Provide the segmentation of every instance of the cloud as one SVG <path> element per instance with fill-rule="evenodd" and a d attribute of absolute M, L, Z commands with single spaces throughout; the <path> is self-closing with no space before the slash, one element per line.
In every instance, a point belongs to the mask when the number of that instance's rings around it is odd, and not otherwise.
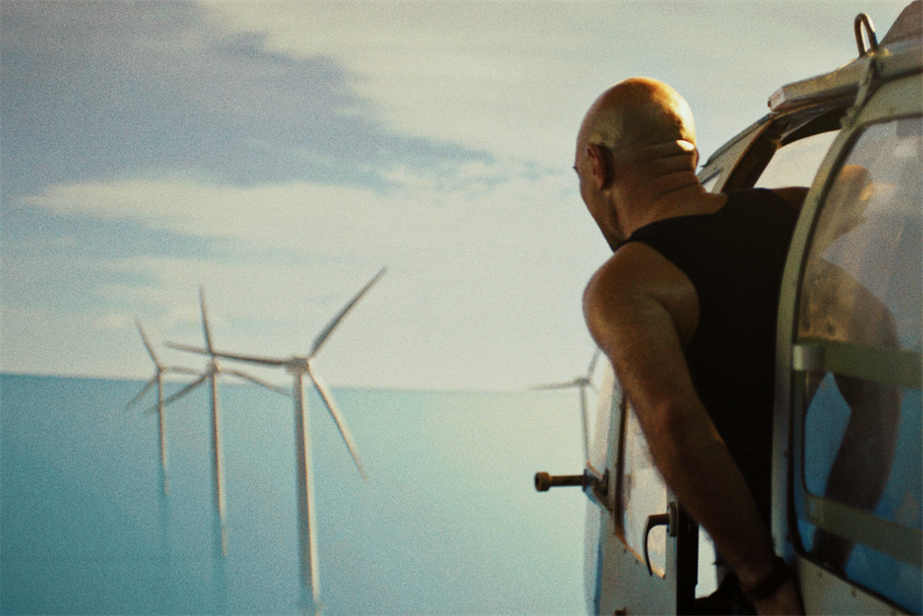
<path fill-rule="evenodd" d="M 53 184 L 131 176 L 151 170 L 197 171 L 219 182 L 241 185 L 299 179 L 370 187 L 383 182 L 379 172 L 398 161 L 418 168 L 474 160 L 518 160 L 555 170 L 569 168 L 575 132 L 585 109 L 604 87 L 621 78 L 642 73 L 668 81 L 689 98 L 699 122 L 700 149 L 705 156 L 765 111 L 767 97 L 782 83 L 829 70 L 854 56 L 851 3 L 423 2 L 276 2 L 125 3 L 9 1 L 2 4 L 3 83 L 4 199 L 8 201 Z M 882 7 L 896 15 L 903 2 L 878 2 L 867 10 Z"/>
<path fill-rule="evenodd" d="M 183 251 L 127 254 L 94 261 L 92 256 L 57 267 L 63 279 L 76 266 L 92 271 L 75 277 L 100 281 L 90 290 L 100 307 L 94 324 L 123 324 L 136 314 L 168 334 L 198 338 L 195 289 L 200 282 L 223 308 L 217 326 L 227 322 L 234 349 L 269 354 L 302 352 L 315 332 L 381 265 L 390 269 L 369 303 L 365 322 L 357 315 L 340 336 L 344 348 L 363 348 L 362 371 L 344 361 L 331 371 L 331 381 L 380 385 L 397 384 L 461 388 L 472 379 L 485 388 L 509 388 L 511 380 L 525 386 L 518 367 L 524 345 L 534 347 L 529 356 L 541 375 L 542 350 L 552 340 L 587 340 L 579 314 L 579 290 L 607 250 L 579 202 L 571 173 L 547 174 L 523 164 L 474 162 L 432 170 L 398 166 L 385 173 L 390 187 L 379 191 L 298 181 L 241 187 L 195 179 L 170 177 L 57 185 L 25 199 L 26 204 L 59 217 L 96 219 L 99 224 L 143 229 L 142 235 L 200 239 L 210 246 L 205 253 L 184 256 Z M 20 276 L 30 279 L 47 264 L 38 255 Z"/>
<path fill-rule="evenodd" d="M 766 111 L 766 100 L 782 83 L 829 70 L 849 60 L 854 52 L 851 23 L 855 12 L 879 7 L 896 16 L 903 1 L 851 4 L 788 2 L 456 2 L 313 2 L 309 11 L 297 3 L 201 1 L 200 5 L 225 33 L 261 33 L 265 50 L 293 58 L 327 57 L 343 68 L 350 89 L 367 101 L 367 112 L 390 131 L 489 152 L 495 156 L 519 158 L 558 168 L 568 163 L 575 132 L 583 112 L 603 88 L 620 79 L 640 74 L 666 80 L 690 98 L 697 115 L 702 117 L 703 154 L 707 154 Z"/>
<path fill-rule="evenodd" d="M 185 3 L 3 2 L 3 84 L 4 198 L 7 203 L 42 187 L 69 182 L 137 176 L 150 170 L 197 173 L 227 184 L 243 185 L 261 182 L 282 182 L 298 178 L 367 186 L 380 182 L 375 172 L 385 161 L 400 160 L 421 167 L 443 159 L 477 156 L 454 146 L 398 135 L 377 124 L 341 66 L 325 54 L 296 58 L 265 50 L 263 34 L 248 32 L 221 34 L 194 4 Z"/>
<path fill-rule="evenodd" d="M 559 223 L 546 214 L 565 206 L 579 212 L 575 183 L 570 173 L 543 173 L 527 166 L 508 163 L 471 163 L 445 167 L 434 171 L 398 166 L 382 173 L 390 187 L 377 190 L 297 180 L 241 186 L 171 176 L 55 185 L 23 199 L 23 203 L 63 216 L 132 222 L 150 230 L 223 241 L 245 251 L 247 247 L 270 247 L 274 250 L 302 251 L 342 258 L 399 251 L 456 252 L 455 246 L 487 248 L 530 244 L 531 237 L 546 237 Z"/>
<path fill-rule="evenodd" d="M 146 375 L 149 367 L 130 320 L 139 315 L 161 339 L 198 340 L 197 286 L 205 284 L 221 340 L 237 349 L 270 354 L 301 352 L 325 321 L 383 264 L 390 271 L 325 352 L 325 374 L 333 383 L 382 386 L 504 388 L 562 379 L 562 371 L 584 367 L 592 348 L 580 315 L 581 287 L 608 251 L 579 201 L 571 171 L 574 133 L 587 106 L 605 86 L 641 73 L 669 81 L 687 96 L 696 114 L 701 151 L 708 153 L 765 112 L 765 99 L 782 83 L 828 70 L 855 55 L 850 23 L 856 7 L 845 3 L 391 2 L 44 2 L 9 0 L 0 4 L 3 58 L 0 136 L 3 142 L 3 369 L 43 372 Z M 904 2 L 882 2 L 858 10 L 884 8 L 896 15 Z"/>

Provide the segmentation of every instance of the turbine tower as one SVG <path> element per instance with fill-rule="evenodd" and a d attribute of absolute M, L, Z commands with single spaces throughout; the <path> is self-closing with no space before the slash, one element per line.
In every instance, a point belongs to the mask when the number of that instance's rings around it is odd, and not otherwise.
<path fill-rule="evenodd" d="M 584 446 L 584 454 L 587 466 L 595 472 L 590 461 L 590 447 L 589 424 L 586 388 L 592 388 L 595 392 L 595 387 L 592 383 L 592 378 L 601 349 L 597 348 L 592 357 L 585 376 L 578 377 L 571 381 L 559 383 L 538 386 L 531 388 L 538 390 L 550 390 L 554 389 L 579 388 L 580 394 L 581 412 Z"/>
<path fill-rule="evenodd" d="M 140 321 L 136 319 L 136 325 L 144 345 L 155 366 L 155 373 L 139 392 L 125 407 L 126 411 L 130 409 L 155 385 L 157 389 L 157 405 L 152 409 L 157 411 L 159 427 L 160 469 L 162 488 L 162 497 L 169 496 L 168 454 L 167 444 L 166 425 L 164 409 L 168 402 L 164 399 L 163 382 L 163 375 L 167 373 L 175 373 L 199 375 L 197 371 L 184 367 L 163 365 L 154 351 Z"/>
<path fill-rule="evenodd" d="M 217 381 L 217 375 L 221 373 L 231 375 L 284 395 L 290 397 L 288 392 L 254 376 L 238 370 L 222 368 L 219 364 L 212 342 L 205 300 L 204 289 L 200 287 L 200 302 L 205 349 L 200 352 L 209 355 L 209 362 L 204 373 L 197 379 L 166 399 L 163 403 L 168 404 L 188 394 L 207 381 L 210 389 L 210 428 L 212 439 L 213 499 L 215 510 L 215 535 L 216 539 L 215 554 L 221 558 L 227 555 L 226 503 L 223 468 L 223 450 L 221 438 L 221 419 Z"/>
<path fill-rule="evenodd" d="M 382 268 L 331 320 L 316 337 L 308 355 L 285 358 L 271 358 L 221 352 L 177 344 L 168 344 L 171 348 L 202 354 L 208 354 L 213 357 L 284 368 L 292 375 L 294 388 L 294 416 L 296 459 L 297 497 L 298 501 L 301 578 L 301 586 L 303 598 L 310 594 L 317 614 L 321 613 L 316 521 L 309 417 L 306 412 L 306 400 L 304 394 L 304 375 L 310 379 L 335 423 L 363 480 L 368 480 L 350 434 L 328 387 L 319 377 L 314 367 L 314 359 L 326 341 L 345 316 L 372 286 L 385 272 L 387 268 Z"/>

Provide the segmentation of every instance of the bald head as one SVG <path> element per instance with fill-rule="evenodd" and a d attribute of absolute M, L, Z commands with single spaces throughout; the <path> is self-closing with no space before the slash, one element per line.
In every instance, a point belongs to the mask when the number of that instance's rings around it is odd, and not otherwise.
<path fill-rule="evenodd" d="M 720 206 L 701 185 L 695 173 L 698 162 L 693 118 L 687 103 L 677 92 L 662 82 L 646 78 L 631 78 L 612 86 L 595 101 L 585 116 L 578 135 L 574 166 L 580 182 L 581 197 L 613 250 L 636 229 L 663 216 L 687 213 L 694 210 L 711 211 Z"/>
<path fill-rule="evenodd" d="M 680 147 L 691 149 L 695 146 L 695 129 L 691 111 L 685 100 L 667 84 L 648 78 L 631 78 L 618 83 L 607 90 L 593 103 L 585 117 L 578 136 L 578 149 L 590 145 L 602 145 L 617 154 L 636 149 L 642 149 L 680 142 Z"/>

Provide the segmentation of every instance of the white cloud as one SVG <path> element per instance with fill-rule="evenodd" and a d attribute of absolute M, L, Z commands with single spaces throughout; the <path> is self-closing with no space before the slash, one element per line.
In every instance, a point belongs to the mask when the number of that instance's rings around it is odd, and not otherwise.
<path fill-rule="evenodd" d="M 297 181 L 243 187 L 168 177 L 56 185 L 23 201 L 62 215 L 89 215 L 106 220 L 132 220 L 154 231 L 167 231 L 233 243 L 236 247 L 302 251 L 338 258 L 354 258 L 360 254 L 367 259 L 424 252 L 467 257 L 473 248 L 490 251 L 483 259 L 503 258 L 503 251 L 519 249 L 535 253 L 534 237 L 567 251 L 567 241 L 561 234 L 561 213 L 573 212 L 569 219 L 585 217 L 570 173 L 538 174 L 527 168 L 509 164 L 468 163 L 428 173 L 400 166 L 384 174 L 396 187 L 380 191 Z"/>
<path fill-rule="evenodd" d="M 107 260 L 98 264 L 119 279 L 146 280 L 146 285 L 111 283 L 96 291 L 109 309 L 96 317 L 94 328 L 123 327 L 136 314 L 165 335 L 195 343 L 200 337 L 196 288 L 201 283 L 206 287 L 215 327 L 233 350 L 282 355 L 305 352 L 315 333 L 378 268 L 387 264 L 389 272 L 325 352 L 331 382 L 384 387 L 507 388 L 558 378 L 557 371 L 583 363 L 591 348 L 579 311 L 581 288 L 607 250 L 580 202 L 570 173 L 537 175 L 528 166 L 474 163 L 424 174 L 398 167 L 388 174 L 397 187 L 383 192 L 297 182 L 240 187 L 170 177 L 58 185 L 28 199 L 29 204 L 65 215 L 87 215 L 106 220 L 131 220 L 157 233 L 163 231 L 207 238 L 215 245 L 215 257 L 139 257 Z M 139 352 L 131 372 L 145 374 L 147 357 Z"/>
<path fill-rule="evenodd" d="M 202 0 L 212 16 L 229 31 L 265 33 L 270 50 L 295 56 L 327 55 L 345 67 L 353 77 L 352 87 L 372 103 L 372 112 L 390 128 L 401 133 L 457 143 L 503 156 L 536 161 L 561 169 L 569 165 L 574 134 L 585 109 L 606 86 L 622 78 L 642 74 L 669 81 L 696 103 L 692 108 L 700 119 L 700 138 L 706 155 L 766 111 L 765 100 L 782 83 L 828 71 L 855 55 L 851 21 L 859 10 L 877 14 L 882 25 L 891 23 L 905 3 L 901 0 L 881 2 L 557 2 L 553 1 L 429 2 L 233 2 Z"/>

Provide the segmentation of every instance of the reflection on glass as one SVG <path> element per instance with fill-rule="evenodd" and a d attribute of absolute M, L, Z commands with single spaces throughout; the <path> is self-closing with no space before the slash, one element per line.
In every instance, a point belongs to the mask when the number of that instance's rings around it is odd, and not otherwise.
<path fill-rule="evenodd" d="M 838 131 L 820 133 L 791 143 L 778 150 L 762 173 L 755 187 L 760 188 L 779 188 L 791 186 L 810 186 L 813 182 L 815 175 L 838 132 Z"/>
<path fill-rule="evenodd" d="M 815 494 L 906 527 L 923 529 L 921 488 L 923 481 L 921 404 L 918 369 L 921 346 L 921 302 L 923 298 L 923 274 L 921 270 L 921 222 L 923 150 L 919 117 L 870 126 L 856 143 L 828 191 L 814 233 L 805 269 L 797 331 L 800 341 L 818 341 L 826 350 L 825 364 L 833 357 L 844 373 L 808 372 L 805 392 L 808 405 L 804 427 L 804 488 Z M 895 578 L 919 579 L 919 569 L 883 556 L 862 546 L 855 551 L 852 541 L 818 529 L 811 542 L 804 540 L 819 561 L 874 589 L 893 587 Z M 879 579 L 885 569 L 889 579 Z"/>
<path fill-rule="evenodd" d="M 611 363 L 606 356 L 602 354 L 603 372 L 598 388 L 597 413 L 588 429 L 590 433 L 589 464 L 592 470 L 598 474 L 604 473 L 607 466 L 610 432 L 614 404 L 616 411 L 623 394 L 620 385 L 615 377 Z M 600 530 L 602 526 L 602 516 L 608 516 L 610 511 L 600 506 L 591 498 L 587 504 L 585 520 L 584 551 L 584 573 L 586 606 L 589 613 L 598 612 L 597 598 L 599 593 L 601 559 L 600 538 Z M 605 506 L 609 506 L 607 500 Z"/>
<path fill-rule="evenodd" d="M 920 390 L 904 389 L 902 397 L 898 434 L 894 449 L 900 454 L 894 457 L 892 469 L 883 493 L 874 511 L 877 516 L 913 528 L 921 528 L 923 521 L 921 506 L 921 492 L 923 488 L 923 453 L 920 436 L 921 426 L 921 403 Z M 850 407 L 839 391 L 834 375 L 828 373 L 818 388 L 805 419 L 805 431 L 812 443 L 805 451 L 805 488 L 813 494 L 821 496 L 825 493 L 830 472 L 850 419 Z"/>
<path fill-rule="evenodd" d="M 592 423 L 588 428 L 590 432 L 589 462 L 593 469 L 599 471 L 605 469 L 607 460 L 609 444 L 609 430 L 611 422 L 613 405 L 618 405 L 622 397 L 621 386 L 615 377 L 611 362 L 604 354 L 602 357 L 603 369 L 598 391 L 597 411 L 595 419 L 591 419 Z"/>
<path fill-rule="evenodd" d="M 667 513 L 668 506 L 666 485 L 653 463 L 649 449 L 633 410 L 627 408 L 623 414 L 623 441 L 620 483 L 622 487 L 619 493 L 623 540 L 639 560 L 643 561 L 646 522 L 649 516 Z M 659 526 L 652 529 L 646 540 L 652 572 L 661 577 L 665 575 L 667 530 L 665 526 Z"/>
<path fill-rule="evenodd" d="M 872 344 L 921 352 L 920 300 L 923 295 L 923 275 L 921 271 L 921 190 L 923 161 L 920 118 L 872 126 L 864 133 L 828 191 L 821 216 L 815 230 L 805 276 L 799 335 L 816 336 L 860 344 Z"/>

